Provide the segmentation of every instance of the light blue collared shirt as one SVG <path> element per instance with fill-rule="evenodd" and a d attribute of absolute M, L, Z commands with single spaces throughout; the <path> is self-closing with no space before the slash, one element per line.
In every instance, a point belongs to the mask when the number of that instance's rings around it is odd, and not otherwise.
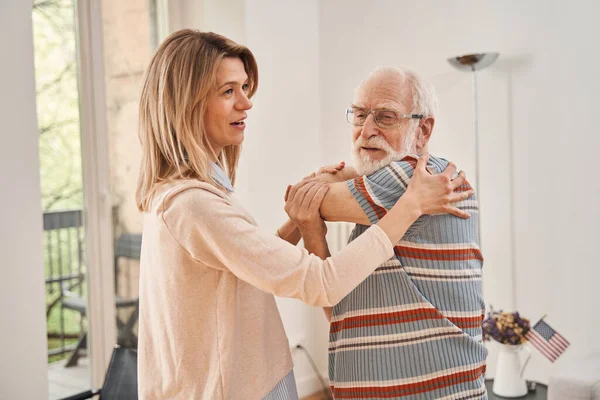
<path fill-rule="evenodd" d="M 212 179 L 230 192 L 234 192 L 234 189 L 230 180 L 226 173 L 219 167 L 219 165 L 214 162 L 212 162 L 213 169 L 212 174 Z"/>

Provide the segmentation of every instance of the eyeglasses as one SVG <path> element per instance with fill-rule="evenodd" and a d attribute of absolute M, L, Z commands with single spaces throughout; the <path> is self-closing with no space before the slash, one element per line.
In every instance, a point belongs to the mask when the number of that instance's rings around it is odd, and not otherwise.
<path fill-rule="evenodd" d="M 423 114 L 403 114 L 388 110 L 369 110 L 353 107 L 346 108 L 346 118 L 348 123 L 357 126 L 363 126 L 369 114 L 373 113 L 374 120 L 377 126 L 381 128 L 391 128 L 397 125 L 404 119 L 421 119 L 425 117 Z"/>

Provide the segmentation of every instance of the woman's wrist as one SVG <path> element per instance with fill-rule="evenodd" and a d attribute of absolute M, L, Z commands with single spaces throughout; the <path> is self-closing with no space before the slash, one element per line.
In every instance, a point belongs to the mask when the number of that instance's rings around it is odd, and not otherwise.
<path fill-rule="evenodd" d="M 386 234 L 390 240 L 395 245 L 402 238 L 412 224 L 420 217 L 421 213 L 419 206 L 413 197 L 404 195 L 398 201 L 392 208 L 377 224 Z"/>
<path fill-rule="evenodd" d="M 408 190 L 404 195 L 400 197 L 400 198 L 396 204 L 392 209 L 397 209 L 402 211 L 407 217 L 412 218 L 416 221 L 423 213 L 418 197 L 414 195 L 412 191 Z"/>

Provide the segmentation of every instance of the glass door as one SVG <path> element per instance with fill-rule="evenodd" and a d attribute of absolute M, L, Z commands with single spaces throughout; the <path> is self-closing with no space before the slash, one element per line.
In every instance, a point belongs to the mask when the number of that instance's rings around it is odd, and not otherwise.
<path fill-rule="evenodd" d="M 91 388 L 88 352 L 88 333 L 91 327 L 87 318 L 88 276 L 89 265 L 87 261 L 82 152 L 79 71 L 76 7 L 72 0 L 36 0 L 33 5 L 32 17 L 33 21 L 37 111 L 38 115 L 39 147 L 43 217 L 43 234 L 48 353 L 49 398 L 60 398 Z"/>
<path fill-rule="evenodd" d="M 151 0 L 35 0 L 33 6 L 34 45 L 44 232 L 44 259 L 47 317 L 49 398 L 60 398 L 100 386 L 114 344 L 136 349 L 137 335 L 139 256 L 141 241 L 141 217 L 135 205 L 135 189 L 141 153 L 137 136 L 138 101 L 144 71 L 160 38 L 158 24 L 164 4 Z"/>

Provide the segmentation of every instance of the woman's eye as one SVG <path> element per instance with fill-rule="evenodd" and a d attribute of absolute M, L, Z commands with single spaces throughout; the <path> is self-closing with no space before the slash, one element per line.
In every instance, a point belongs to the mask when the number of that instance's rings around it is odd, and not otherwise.
<path fill-rule="evenodd" d="M 233 94 L 233 89 L 229 89 L 224 92 L 225 95 L 229 95 Z"/>
<path fill-rule="evenodd" d="M 249 91 L 249 86 L 248 84 L 245 84 L 242 86 L 242 90 L 245 92 L 243 93 L 248 93 Z"/>

